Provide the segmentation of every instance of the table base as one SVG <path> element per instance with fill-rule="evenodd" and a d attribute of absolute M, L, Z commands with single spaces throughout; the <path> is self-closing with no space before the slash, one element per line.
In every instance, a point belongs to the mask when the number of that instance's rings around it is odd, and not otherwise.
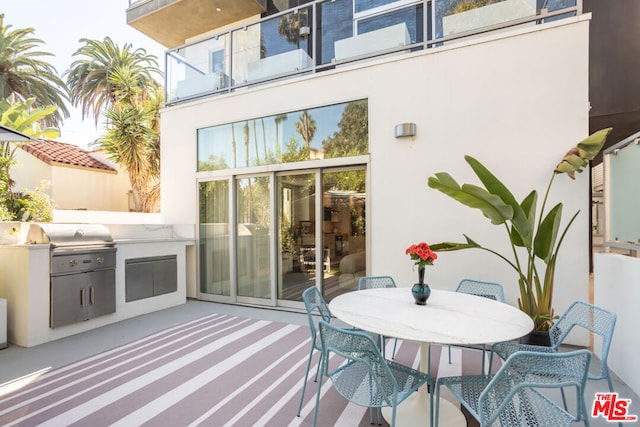
<path fill-rule="evenodd" d="M 422 390 L 417 391 L 419 392 L 414 393 L 399 405 L 396 410 L 396 426 L 400 427 L 409 426 L 429 426 L 430 409 L 429 396 Z M 440 398 L 440 402 L 439 427 L 465 427 L 467 424 L 464 414 L 452 403 L 448 399 Z M 388 407 L 382 407 L 382 416 L 391 424 L 392 408 Z M 434 418 L 436 402 L 434 397 Z"/>

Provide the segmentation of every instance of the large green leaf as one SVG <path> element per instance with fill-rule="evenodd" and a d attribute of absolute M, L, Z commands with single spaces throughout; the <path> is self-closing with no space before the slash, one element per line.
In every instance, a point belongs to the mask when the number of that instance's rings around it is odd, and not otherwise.
<path fill-rule="evenodd" d="M 534 254 L 539 258 L 543 260 L 547 263 L 551 258 L 557 237 L 562 214 L 562 203 L 558 203 L 553 209 L 552 208 L 541 223 L 536 233 L 534 244 Z"/>
<path fill-rule="evenodd" d="M 531 242 L 532 229 L 526 216 L 520 205 L 511 192 L 501 181 L 476 159 L 467 155 L 464 158 L 474 171 L 489 193 L 498 196 L 503 202 L 511 207 L 513 211 L 513 215 L 511 219 L 513 226 L 524 242 Z"/>
<path fill-rule="evenodd" d="M 481 210 L 484 216 L 491 220 L 492 224 L 502 224 L 513 217 L 513 210 L 510 205 L 505 204 L 501 198 L 495 195 L 491 194 L 483 188 L 469 184 L 464 184 L 461 188 L 457 183 L 448 173 L 441 172 L 436 174 L 428 179 L 428 186 L 448 195 L 459 202 L 467 206 Z"/>
<path fill-rule="evenodd" d="M 592 134 L 579 143 L 567 153 L 556 167 L 554 171 L 555 174 L 566 173 L 570 178 L 575 179 L 575 172 L 581 173 L 583 169 L 599 152 L 602 148 L 612 128 L 607 128 L 598 131 Z"/>
<path fill-rule="evenodd" d="M 596 155 L 600 152 L 608 136 L 612 130 L 612 128 L 606 128 L 595 132 L 579 143 L 578 142 L 577 147 L 580 151 L 580 154 L 583 159 L 590 161 L 594 159 Z"/>
<path fill-rule="evenodd" d="M 429 246 L 433 251 L 438 252 L 456 251 L 457 250 L 473 248 L 477 248 L 481 245 L 475 243 L 472 243 L 440 242 L 442 243 L 430 244 Z"/>
<path fill-rule="evenodd" d="M 537 202 L 537 191 L 533 190 L 520 204 L 522 211 L 527 219 L 529 226 L 529 230 L 533 230 L 535 225 Z M 517 246 L 531 248 L 532 246 L 532 233 L 529 234 L 529 237 L 526 241 L 513 226 L 510 233 L 511 242 Z"/>

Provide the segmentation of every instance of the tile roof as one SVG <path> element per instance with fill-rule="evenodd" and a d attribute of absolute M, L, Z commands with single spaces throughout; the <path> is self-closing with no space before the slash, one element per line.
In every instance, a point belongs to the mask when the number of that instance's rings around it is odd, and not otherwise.
<path fill-rule="evenodd" d="M 45 139 L 41 139 L 36 142 L 21 145 L 21 148 L 28 152 L 39 159 L 50 165 L 54 163 L 83 167 L 93 169 L 98 169 L 110 171 L 116 170 L 91 156 L 89 152 L 75 145 Z"/>

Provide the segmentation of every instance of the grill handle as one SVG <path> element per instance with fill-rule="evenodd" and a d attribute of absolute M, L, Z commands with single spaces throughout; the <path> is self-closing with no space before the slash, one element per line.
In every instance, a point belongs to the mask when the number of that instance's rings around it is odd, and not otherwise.
<path fill-rule="evenodd" d="M 82 288 L 80 290 L 80 304 L 83 308 L 85 305 L 85 290 L 86 289 Z"/>
<path fill-rule="evenodd" d="M 90 305 L 94 305 L 94 297 L 95 291 L 93 286 L 90 286 L 89 291 L 89 303 Z"/>

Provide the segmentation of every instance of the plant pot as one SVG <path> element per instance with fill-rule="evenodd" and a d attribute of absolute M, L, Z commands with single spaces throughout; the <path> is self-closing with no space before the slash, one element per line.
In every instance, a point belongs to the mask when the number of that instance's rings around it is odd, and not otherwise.
<path fill-rule="evenodd" d="M 533 330 L 529 334 L 524 336 L 520 338 L 519 342 L 522 344 L 534 345 L 541 346 L 545 346 L 550 347 L 551 345 L 549 331 L 541 331 Z"/>

